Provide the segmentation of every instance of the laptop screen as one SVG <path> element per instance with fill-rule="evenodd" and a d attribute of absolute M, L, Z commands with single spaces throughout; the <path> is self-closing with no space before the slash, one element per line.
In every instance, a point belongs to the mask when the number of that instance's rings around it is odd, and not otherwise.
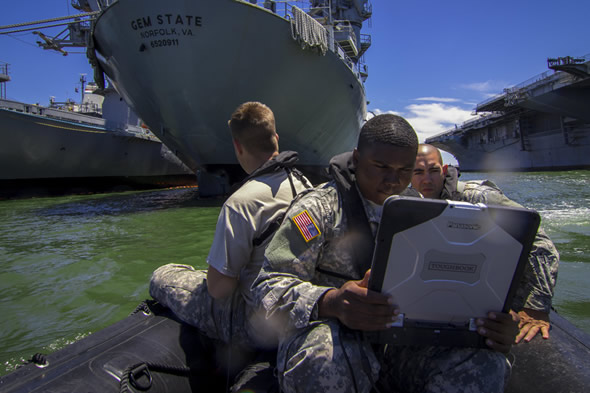
<path fill-rule="evenodd" d="M 509 311 L 511 302 L 523 272 L 540 220 L 537 212 L 523 208 L 477 205 L 461 202 L 394 196 L 386 200 L 376 242 L 369 285 L 370 289 L 391 294 L 403 315 L 398 327 L 442 330 L 475 331 L 474 319 L 486 316 L 489 311 Z"/>

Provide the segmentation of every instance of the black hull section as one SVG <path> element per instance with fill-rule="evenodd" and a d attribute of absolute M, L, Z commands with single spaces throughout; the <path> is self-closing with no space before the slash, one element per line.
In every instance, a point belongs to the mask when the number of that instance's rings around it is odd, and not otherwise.
<path fill-rule="evenodd" d="M 190 371 L 190 377 L 155 371 L 158 367 L 152 367 L 150 393 L 163 392 L 173 392 L 177 393 L 198 391 L 221 392 L 225 391 L 226 370 L 220 368 L 213 358 L 212 343 L 203 337 L 193 328 L 177 321 L 170 311 L 156 304 L 151 304 L 148 315 L 142 311 L 137 312 L 117 323 L 61 350 L 47 356 L 48 366 L 41 368 L 34 364 L 26 365 L 0 379 L 0 390 L 5 393 L 24 392 L 118 392 L 123 371 L 131 366 L 142 362 L 161 365 L 179 370 L 184 369 Z M 512 350 L 515 359 L 512 375 L 506 393 L 524 392 L 549 393 L 559 392 L 582 393 L 590 386 L 590 337 L 554 312 L 551 316 L 552 324 L 551 337 L 548 341 L 537 337 L 531 342 L 517 345 Z M 145 375 L 139 372 L 138 380 L 145 382 Z"/>

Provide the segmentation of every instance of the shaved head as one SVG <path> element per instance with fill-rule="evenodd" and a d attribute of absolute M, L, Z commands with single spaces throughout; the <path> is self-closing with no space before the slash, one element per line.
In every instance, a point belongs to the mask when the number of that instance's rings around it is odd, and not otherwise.
<path fill-rule="evenodd" d="M 420 144 L 418 148 L 418 151 L 417 156 L 424 156 L 434 154 L 436 154 L 438 158 L 438 163 L 442 165 L 443 163 L 442 155 L 439 149 L 432 145 L 428 144 Z"/>
<path fill-rule="evenodd" d="M 442 156 L 439 149 L 429 144 L 420 144 L 418 150 L 411 183 L 413 188 L 422 193 L 424 197 L 438 199 L 440 196 L 444 185 L 445 169 L 443 166 Z"/>

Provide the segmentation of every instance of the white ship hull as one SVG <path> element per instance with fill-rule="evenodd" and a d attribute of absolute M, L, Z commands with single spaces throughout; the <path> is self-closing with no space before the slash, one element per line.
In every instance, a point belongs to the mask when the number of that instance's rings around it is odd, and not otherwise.
<path fill-rule="evenodd" d="M 259 101 L 268 105 L 275 113 L 281 149 L 299 151 L 302 166 L 325 166 L 331 157 L 355 147 L 361 124 L 367 115 L 364 87 L 358 76 L 340 56 L 329 50 L 325 55 L 301 47 L 292 37 L 290 22 L 263 8 L 235 0 L 198 1 L 176 0 L 118 0 L 96 19 L 94 31 L 94 45 L 99 64 L 121 95 L 157 136 L 193 170 L 204 169 L 211 171 L 236 163 L 227 122 L 234 109 L 244 101 Z"/>

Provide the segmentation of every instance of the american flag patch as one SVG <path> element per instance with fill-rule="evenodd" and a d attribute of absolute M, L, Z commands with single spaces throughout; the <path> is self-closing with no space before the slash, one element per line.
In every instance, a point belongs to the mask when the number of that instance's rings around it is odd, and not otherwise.
<path fill-rule="evenodd" d="M 309 214 L 307 210 L 305 210 L 292 218 L 293 222 L 295 223 L 306 242 L 308 242 L 321 234 L 317 226 Z"/>

